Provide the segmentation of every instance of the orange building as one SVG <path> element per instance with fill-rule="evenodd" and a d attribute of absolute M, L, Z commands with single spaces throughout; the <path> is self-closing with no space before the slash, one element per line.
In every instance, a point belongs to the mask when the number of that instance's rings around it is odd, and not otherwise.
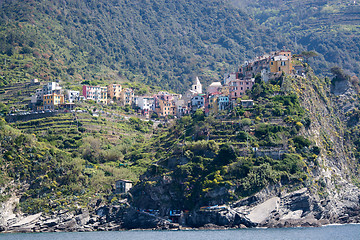
<path fill-rule="evenodd" d="M 43 109 L 46 110 L 54 110 L 58 105 L 63 104 L 64 104 L 64 95 L 60 94 L 53 93 L 51 94 L 47 94 L 43 96 Z"/>
<path fill-rule="evenodd" d="M 110 100 L 116 99 L 120 99 L 121 95 L 122 87 L 120 84 L 112 84 L 110 85 L 109 85 L 107 90 Z"/>
<path fill-rule="evenodd" d="M 168 115 L 172 115 L 175 116 L 176 114 L 177 109 L 173 96 L 165 94 L 163 95 L 161 95 L 155 96 L 154 101 L 155 99 L 155 110 L 156 114 L 160 117 L 164 117 Z"/>

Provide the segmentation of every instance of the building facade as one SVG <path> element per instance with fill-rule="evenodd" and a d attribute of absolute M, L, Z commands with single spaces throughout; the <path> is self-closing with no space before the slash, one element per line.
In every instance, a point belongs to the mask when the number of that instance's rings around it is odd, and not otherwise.
<path fill-rule="evenodd" d="M 64 104 L 64 95 L 55 93 L 51 93 L 53 94 L 45 94 L 43 97 L 43 110 L 55 110 L 59 105 Z"/>
<path fill-rule="evenodd" d="M 86 100 L 93 100 L 98 103 L 107 104 L 107 87 L 95 86 L 83 85 L 82 93 Z"/>
<path fill-rule="evenodd" d="M 79 101 L 80 96 L 80 92 L 78 91 L 70 90 L 66 90 L 65 93 L 65 101 L 69 103 L 73 103 Z"/>
<path fill-rule="evenodd" d="M 237 100 L 235 99 L 240 98 L 244 95 L 245 95 L 247 90 L 251 90 L 255 82 L 255 79 L 253 78 L 247 78 L 243 79 L 237 79 L 233 81 L 231 81 L 229 85 L 230 89 L 230 99 L 233 100 Z"/>
<path fill-rule="evenodd" d="M 110 100 L 116 100 L 120 99 L 121 95 L 122 87 L 120 84 L 111 84 L 109 85 L 108 86 L 108 96 Z"/>
<path fill-rule="evenodd" d="M 125 106 L 126 105 L 130 105 L 134 104 L 134 100 L 135 96 L 134 94 L 134 90 L 130 88 L 125 88 L 121 90 L 120 95 L 120 101 L 121 105 Z"/>
<path fill-rule="evenodd" d="M 165 117 L 169 115 L 174 116 L 176 115 L 176 106 L 172 96 L 170 95 L 160 95 L 155 98 L 155 111 L 159 117 Z"/>
<path fill-rule="evenodd" d="M 126 193 L 132 188 L 133 182 L 128 180 L 119 180 L 115 182 L 115 192 L 119 194 L 120 193 Z"/>

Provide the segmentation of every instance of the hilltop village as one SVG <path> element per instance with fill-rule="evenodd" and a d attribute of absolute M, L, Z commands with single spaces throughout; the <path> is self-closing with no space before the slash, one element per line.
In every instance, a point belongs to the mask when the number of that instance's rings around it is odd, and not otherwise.
<path fill-rule="evenodd" d="M 253 106 L 253 101 L 248 99 L 243 101 L 247 91 L 251 90 L 255 82 L 255 75 L 261 75 L 261 79 L 266 82 L 272 79 L 280 77 L 283 74 L 295 74 L 299 75 L 303 74 L 303 66 L 293 66 L 292 59 L 292 55 L 290 51 L 278 51 L 270 54 L 261 56 L 246 62 L 234 73 L 226 74 L 222 82 L 214 82 L 209 85 L 205 91 L 198 77 L 196 77 L 193 85 L 184 95 L 165 92 L 163 91 L 153 95 L 143 96 L 137 96 L 132 88 L 123 88 L 121 84 L 111 84 L 107 86 L 98 86 L 82 85 L 82 92 L 78 91 L 63 89 L 58 82 L 51 82 L 46 84 L 41 88 L 37 89 L 34 95 L 32 95 L 30 107 L 35 111 L 51 111 L 59 109 L 66 109 L 73 110 L 78 101 L 91 101 L 102 104 L 114 104 L 118 103 L 121 106 L 130 106 L 141 114 L 147 118 L 154 117 L 163 118 L 180 117 L 194 112 L 199 109 L 203 109 L 206 115 L 215 115 L 224 110 L 230 110 L 239 105 L 245 107 L 249 107 Z M 40 84 L 38 80 L 34 79 L 32 84 Z"/>

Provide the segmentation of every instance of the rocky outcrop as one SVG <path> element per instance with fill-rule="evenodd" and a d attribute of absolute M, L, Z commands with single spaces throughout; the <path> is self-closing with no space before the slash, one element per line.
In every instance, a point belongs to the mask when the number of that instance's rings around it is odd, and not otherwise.
<path fill-rule="evenodd" d="M 215 206 L 182 214 L 181 224 L 170 222 L 169 217 L 138 210 L 128 205 L 100 206 L 92 213 L 87 209 L 79 209 L 75 211 L 61 211 L 51 214 L 38 213 L 34 215 L 22 216 L 3 222 L 0 226 L 0 232 L 49 232 L 90 231 L 106 231 L 136 229 L 181 229 L 185 227 L 203 229 L 249 228 L 256 227 L 269 227 L 273 228 L 284 227 L 314 227 L 332 223 L 360 223 L 360 192 L 355 186 L 347 185 L 342 190 L 335 194 L 330 194 L 325 198 L 321 198 L 309 189 L 305 188 L 291 192 L 279 192 L 279 186 L 271 186 L 250 197 L 241 200 L 230 205 Z"/>
<path fill-rule="evenodd" d="M 346 197 L 342 195 L 342 199 L 329 197 L 327 200 L 321 199 L 306 188 L 297 191 L 286 193 L 281 193 L 276 196 L 268 195 L 268 199 L 264 198 L 264 191 L 235 203 L 231 206 L 199 211 L 190 214 L 187 222 L 190 227 L 202 227 L 208 224 L 214 224 L 218 226 L 231 227 L 298 227 L 300 226 L 305 227 L 325 225 L 331 223 L 360 223 L 359 210 L 359 201 L 360 193 L 356 188 L 352 188 L 351 192 L 347 192 Z"/>
<path fill-rule="evenodd" d="M 172 228 L 175 226 L 168 221 L 163 218 L 162 218 L 149 213 L 144 212 L 140 212 L 132 208 L 129 208 L 128 210 L 124 212 L 123 219 L 124 223 L 123 221 L 122 227 L 126 229 L 167 229 Z"/>

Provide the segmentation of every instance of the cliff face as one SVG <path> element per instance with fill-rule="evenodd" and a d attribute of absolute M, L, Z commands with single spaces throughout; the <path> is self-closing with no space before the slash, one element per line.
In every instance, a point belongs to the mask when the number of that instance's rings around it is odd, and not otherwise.
<path fill-rule="evenodd" d="M 301 106 L 305 109 L 306 115 L 311 122 L 308 127 L 301 128 L 299 134 L 306 137 L 316 144 L 321 150 L 317 157 L 311 161 L 306 160 L 304 169 L 307 173 L 308 178 L 300 184 L 290 184 L 285 181 L 280 181 L 276 183 L 270 183 L 261 190 L 247 198 L 236 201 L 230 204 L 231 194 L 234 188 L 230 186 L 221 186 L 206 193 L 200 203 L 204 198 L 203 204 L 213 205 L 224 204 L 221 208 L 211 208 L 192 211 L 187 217 L 187 225 L 197 227 L 212 224 L 235 227 L 240 224 L 248 227 L 255 226 L 281 227 L 288 226 L 317 226 L 330 223 L 342 223 L 359 222 L 360 206 L 360 190 L 356 185 L 358 161 L 354 153 L 354 141 L 351 137 L 352 128 L 356 128 L 358 123 L 352 114 L 358 108 L 359 104 L 355 89 L 349 81 L 340 81 L 332 83 L 329 79 L 321 79 L 315 76 L 309 67 L 306 78 L 300 77 L 286 77 L 282 84 L 282 90 L 287 93 L 292 93 L 298 95 Z M 186 201 L 185 193 L 179 195 L 174 189 L 173 185 L 179 185 L 179 180 L 171 179 L 167 182 L 159 178 L 153 186 L 139 187 L 134 189 L 134 204 L 148 208 L 161 208 L 161 213 L 166 214 L 171 209 L 183 207 L 182 201 Z M 143 192 L 139 195 L 139 191 Z"/>

